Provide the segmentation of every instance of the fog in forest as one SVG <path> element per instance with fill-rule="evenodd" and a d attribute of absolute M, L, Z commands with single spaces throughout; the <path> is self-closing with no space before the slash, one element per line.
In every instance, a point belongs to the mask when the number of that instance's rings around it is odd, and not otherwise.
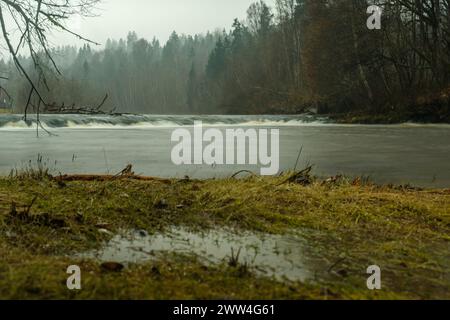
<path fill-rule="evenodd" d="M 100 104 L 105 96 L 104 110 L 127 113 L 162 114 L 291 114 L 313 111 L 322 114 L 343 114 L 384 115 L 388 112 L 395 120 L 444 121 L 448 118 L 449 70 L 450 66 L 448 1 L 440 1 L 438 7 L 430 8 L 425 2 L 409 1 L 395 1 L 384 6 L 381 29 L 371 30 L 367 28 L 367 8 L 378 1 L 340 1 L 276 0 L 272 2 L 235 0 L 226 2 L 199 0 L 186 2 L 176 1 L 149 1 L 135 0 L 128 2 L 110 0 L 97 4 L 90 17 L 70 19 L 70 26 L 99 45 L 79 40 L 67 33 L 63 36 L 54 35 L 59 45 L 51 49 L 51 54 L 62 74 L 56 76 L 51 63 L 43 53 L 39 72 L 26 54 L 20 58 L 36 82 L 40 76 L 46 79 L 45 89 L 40 90 L 47 103 L 42 112 L 61 106 L 94 107 Z M 28 81 L 22 77 L 11 61 L 3 58 L 0 66 L 12 81 L 0 80 L 11 96 L 3 98 L 3 103 L 18 113 L 23 112 L 30 89 Z"/>
<path fill-rule="evenodd" d="M 103 0 L 92 9 L 93 17 L 85 18 L 73 17 L 70 22 L 72 29 L 97 42 L 103 47 L 108 38 L 115 39 L 126 37 L 128 31 L 132 30 L 136 32 L 142 37 L 148 39 L 156 38 L 163 42 L 167 41 L 173 31 L 183 34 L 198 34 L 225 28 L 230 29 L 234 18 L 245 19 L 247 9 L 255 0 L 230 0 L 226 1 L 212 0 L 126 0 Z M 52 40 L 54 44 L 63 45 L 84 44 L 72 36 L 63 32 L 55 32 Z M 274 6 L 276 0 L 269 0 L 265 2 L 270 6 Z"/>

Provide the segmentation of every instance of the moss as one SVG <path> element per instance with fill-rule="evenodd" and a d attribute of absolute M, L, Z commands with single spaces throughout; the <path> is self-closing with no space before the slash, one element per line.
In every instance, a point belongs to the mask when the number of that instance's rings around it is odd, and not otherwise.
<path fill-rule="evenodd" d="M 450 298 L 450 211 L 449 190 L 420 190 L 353 184 L 346 181 L 316 182 L 307 186 L 284 183 L 287 177 L 271 178 L 254 177 L 241 180 L 232 179 L 197 181 L 174 180 L 170 182 L 117 180 L 102 182 L 73 182 L 61 184 L 47 179 L 0 179 L 0 298 L 73 298 L 149 298 L 178 298 L 301 299 L 330 298 L 334 299 L 409 298 L 415 299 Z M 98 231 L 105 228 L 115 233 L 122 229 L 144 229 L 152 233 L 175 226 L 181 225 L 195 229 L 206 229 L 224 226 L 270 233 L 282 233 L 292 229 L 302 229 L 314 252 L 325 257 L 330 263 L 321 267 L 326 270 L 332 266 L 337 273 L 314 283 L 284 283 L 239 272 L 226 266 L 206 267 L 191 257 L 170 255 L 156 264 L 133 266 L 118 274 L 103 273 L 96 261 L 77 261 L 87 271 L 83 277 L 84 289 L 78 293 L 69 292 L 65 287 L 66 267 L 74 262 L 71 256 L 80 251 L 99 247 L 112 236 Z M 383 271 L 383 290 L 375 292 L 367 290 L 365 269 L 374 264 L 381 266 Z"/>

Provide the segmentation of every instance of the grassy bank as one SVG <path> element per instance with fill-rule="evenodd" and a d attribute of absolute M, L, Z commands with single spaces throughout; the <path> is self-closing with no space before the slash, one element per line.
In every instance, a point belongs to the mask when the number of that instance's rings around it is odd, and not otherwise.
<path fill-rule="evenodd" d="M 44 178 L 17 177 L 0 179 L 0 298 L 115 298 L 150 299 L 169 298 L 320 299 L 346 299 L 409 298 L 413 299 L 450 298 L 450 190 L 419 190 L 407 188 L 381 187 L 338 179 L 290 182 L 284 176 L 276 178 L 258 178 L 197 181 L 187 180 L 136 181 L 127 179 L 99 181 L 75 181 L 65 182 Z M 293 229 L 303 230 L 313 253 L 322 255 L 326 262 L 317 266 L 318 273 L 325 275 L 310 283 L 282 282 L 258 276 L 241 265 L 204 265 L 194 257 L 169 254 L 155 262 L 141 265 L 131 265 L 120 272 L 106 271 L 99 262 L 74 258 L 77 253 L 100 247 L 116 233 L 124 229 L 143 229 L 151 233 L 166 230 L 174 225 L 203 230 L 227 226 L 235 229 L 271 233 L 283 233 Z M 68 291 L 65 284 L 67 278 L 66 267 L 77 263 L 83 271 L 83 289 L 78 292 Z M 375 264 L 382 268 L 383 290 L 371 291 L 366 288 L 367 267 Z M 110 233 L 100 232 L 106 228 Z"/>

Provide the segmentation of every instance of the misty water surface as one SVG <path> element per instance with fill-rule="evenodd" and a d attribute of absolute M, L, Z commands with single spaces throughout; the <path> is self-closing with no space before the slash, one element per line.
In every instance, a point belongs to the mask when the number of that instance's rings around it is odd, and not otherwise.
<path fill-rule="evenodd" d="M 0 115 L 0 174 L 7 175 L 13 167 L 22 168 L 36 161 L 39 153 L 54 173 L 117 173 L 128 164 L 133 164 L 136 173 L 153 176 L 207 178 L 228 176 L 242 169 L 259 172 L 259 166 L 174 166 L 171 161 L 171 135 L 174 129 L 181 126 L 191 127 L 195 120 L 202 120 L 206 126 L 222 128 L 229 126 L 249 128 L 280 128 L 280 170 L 288 170 L 294 167 L 300 148 L 304 147 L 299 166 L 310 163 L 315 165 L 315 173 L 322 176 L 331 176 L 341 173 L 353 176 L 365 175 L 380 183 L 411 184 L 428 187 L 450 187 L 450 125 L 338 125 L 308 116 L 207 116 L 203 117 L 177 116 L 131 116 L 121 117 L 43 116 L 43 123 L 57 136 L 48 136 L 43 131 L 38 139 L 32 122 L 24 123 L 19 116 Z"/>

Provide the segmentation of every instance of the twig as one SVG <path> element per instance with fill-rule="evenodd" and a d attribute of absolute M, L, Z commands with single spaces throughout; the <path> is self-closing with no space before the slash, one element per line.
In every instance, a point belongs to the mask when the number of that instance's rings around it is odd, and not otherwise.
<path fill-rule="evenodd" d="M 330 266 L 327 271 L 328 273 L 332 273 L 331 272 L 335 267 L 341 263 L 346 260 L 346 257 L 345 257 L 338 259 L 335 263 Z"/>
<path fill-rule="evenodd" d="M 297 171 L 298 164 L 302 153 L 303 151 L 303 146 L 302 146 L 299 152 L 296 163 L 294 168 L 294 172 Z"/>
<path fill-rule="evenodd" d="M 256 174 L 251 171 L 247 170 L 243 170 L 239 171 L 232 175 L 231 178 L 235 178 L 237 176 L 242 173 L 248 173 L 252 175 L 252 176 L 256 176 Z"/>
<path fill-rule="evenodd" d="M 38 197 L 39 196 L 35 196 L 29 205 L 27 206 L 25 211 L 24 212 L 25 215 L 28 216 L 31 210 L 31 209 Z"/>
<path fill-rule="evenodd" d="M 101 108 L 107 100 L 109 96 L 108 95 L 107 93 L 101 103 L 97 106 L 96 110 L 100 110 Z"/>

